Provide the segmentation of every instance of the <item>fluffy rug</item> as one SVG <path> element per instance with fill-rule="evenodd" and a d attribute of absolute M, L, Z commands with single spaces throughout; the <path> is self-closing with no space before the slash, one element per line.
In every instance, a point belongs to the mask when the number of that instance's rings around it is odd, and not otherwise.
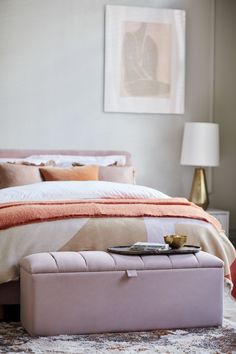
<path fill-rule="evenodd" d="M 225 319 L 223 327 L 211 328 L 205 328 L 182 330 L 159 330 L 148 332 L 117 333 L 94 335 L 72 335 L 70 336 L 64 335 L 52 337 L 40 337 L 32 338 L 26 333 L 18 322 L 12 322 L 8 323 L 4 322 L 0 324 L 0 353 L 62 353 L 95 354 L 116 354 L 120 353 L 129 354 L 141 353 L 144 354 L 165 353 L 182 354 L 187 353 L 206 354 L 225 353 L 230 354 L 236 352 L 236 328 L 233 322 Z"/>

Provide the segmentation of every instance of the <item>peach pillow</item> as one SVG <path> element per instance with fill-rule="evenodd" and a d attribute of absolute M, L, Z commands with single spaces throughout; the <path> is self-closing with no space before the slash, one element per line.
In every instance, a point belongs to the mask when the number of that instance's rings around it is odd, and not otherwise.
<path fill-rule="evenodd" d="M 88 166 L 74 167 L 68 168 L 52 167 L 46 167 L 40 168 L 40 171 L 44 180 L 49 181 L 81 181 L 94 180 L 98 180 L 98 176 L 99 170 L 98 166 L 92 165 Z"/>
<path fill-rule="evenodd" d="M 39 167 L 35 166 L 31 166 L 19 164 L 3 163 L 1 164 L 0 165 L 0 188 L 4 188 L 23 185 L 31 184 L 35 183 L 42 182 L 42 179 L 39 171 Z"/>

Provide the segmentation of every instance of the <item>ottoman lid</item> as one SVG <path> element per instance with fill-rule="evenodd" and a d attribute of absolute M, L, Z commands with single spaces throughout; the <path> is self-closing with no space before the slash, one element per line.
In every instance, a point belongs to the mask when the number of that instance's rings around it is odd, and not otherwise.
<path fill-rule="evenodd" d="M 215 256 L 212 255 L 205 252 L 199 252 L 195 254 L 171 255 L 165 255 L 131 256 L 115 254 L 99 251 L 82 251 L 80 252 L 61 252 L 39 253 L 27 256 L 21 260 L 20 264 L 22 268 L 32 274 L 49 273 L 91 272 L 134 270 L 182 269 L 187 268 L 223 268 L 223 261 Z"/>

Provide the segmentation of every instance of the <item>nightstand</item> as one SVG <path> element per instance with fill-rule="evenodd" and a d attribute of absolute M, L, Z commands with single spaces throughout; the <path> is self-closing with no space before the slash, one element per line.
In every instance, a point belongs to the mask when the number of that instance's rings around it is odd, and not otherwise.
<path fill-rule="evenodd" d="M 205 211 L 207 212 L 211 215 L 215 217 L 221 223 L 222 227 L 225 231 L 226 236 L 229 237 L 229 211 L 222 210 L 218 209 L 212 209 L 210 208 Z"/>

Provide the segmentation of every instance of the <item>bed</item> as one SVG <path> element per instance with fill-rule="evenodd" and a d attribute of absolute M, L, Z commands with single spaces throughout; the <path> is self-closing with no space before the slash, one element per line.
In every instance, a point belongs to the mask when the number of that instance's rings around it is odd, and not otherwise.
<path fill-rule="evenodd" d="M 10 175 L 15 184 L 11 186 L 0 189 L 0 305 L 19 304 L 19 269 L 18 262 L 22 257 L 34 253 L 48 251 L 104 250 L 111 246 L 132 244 L 137 241 L 163 242 L 163 235 L 173 233 L 183 233 L 188 235 L 188 243 L 198 245 L 204 250 L 215 255 L 224 260 L 225 264 L 225 277 L 230 280 L 230 268 L 235 259 L 235 251 L 233 246 L 225 235 L 218 221 L 208 214 L 183 198 L 171 198 L 162 193 L 151 188 L 135 185 L 131 156 L 128 152 L 123 151 L 25 150 L 0 150 L 0 185 L 1 183 L 1 166 L 9 162 Z M 75 181 L 73 176 L 69 182 L 68 169 L 74 173 L 82 174 L 82 180 Z M 22 172 L 24 170 L 23 178 L 28 177 L 29 184 L 18 185 L 18 179 Z M 37 181 L 39 168 L 40 172 L 42 181 Z M 87 172 L 93 180 L 86 181 Z M 25 173 L 26 165 L 32 173 Z M 18 171 L 16 177 L 12 170 Z M 67 161 L 72 155 L 74 160 Z M 26 159 L 34 155 L 34 159 Z M 94 167 L 90 171 L 91 162 Z M 31 182 L 30 178 L 34 178 L 35 182 Z"/>

